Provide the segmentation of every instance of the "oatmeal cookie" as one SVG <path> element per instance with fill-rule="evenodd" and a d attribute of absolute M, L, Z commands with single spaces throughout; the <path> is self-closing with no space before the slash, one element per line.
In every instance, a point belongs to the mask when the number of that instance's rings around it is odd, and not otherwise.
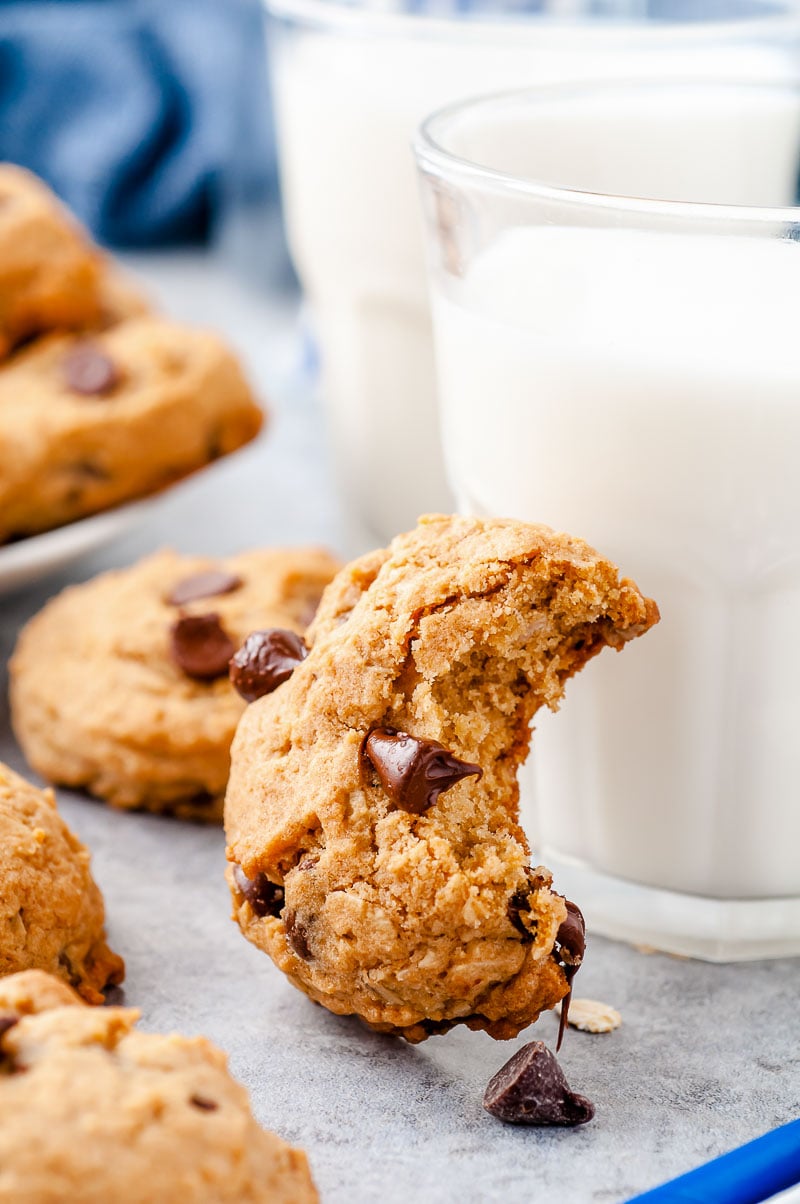
<path fill-rule="evenodd" d="M 203 1037 L 164 1036 L 136 1031 L 136 1011 L 114 1007 L 89 1010 L 64 987 L 44 974 L 31 972 L 0 981 L 0 1204 L 144 1204 L 172 1200 L 187 1204 L 314 1204 L 318 1200 L 305 1155 L 255 1123 L 245 1089 L 229 1075 L 224 1054 Z"/>
<path fill-rule="evenodd" d="M 84 233 L 46 186 L 33 175 L 11 164 L 0 164 L 0 359 L 21 340 L 46 330 L 79 328 L 95 324 L 101 317 L 101 257 Z"/>
<path fill-rule="evenodd" d="M 23 630 L 10 665 L 12 722 L 29 763 L 49 780 L 86 789 L 121 808 L 143 808 L 207 820 L 220 820 L 232 738 L 245 704 L 228 681 L 228 660 L 253 628 L 278 627 L 302 634 L 312 618 L 323 589 L 339 567 L 332 557 L 320 549 L 275 549 L 248 552 L 219 561 L 162 551 L 130 567 L 69 588 L 49 603 Z"/>
<path fill-rule="evenodd" d="M 87 338 L 82 335 L 52 335 L 15 354 L 0 370 L 0 544 L 11 538 L 35 534 L 156 491 L 249 442 L 259 431 L 263 417 L 232 354 L 216 335 L 156 317 L 138 317 Z"/>
<path fill-rule="evenodd" d="M 0 976 L 34 968 L 45 970 L 71 984 L 89 1003 L 102 1003 L 104 987 L 121 982 L 125 972 L 122 960 L 109 949 L 105 939 L 103 898 L 91 874 L 89 853 L 59 815 L 52 790 L 39 791 L 0 762 Z"/>
<path fill-rule="evenodd" d="M 265 951 L 299 988 L 335 1013 L 358 1015 L 372 1027 L 417 1041 L 461 1022 L 500 1038 L 512 1037 L 565 995 L 582 954 L 583 930 L 579 911 L 554 891 L 548 870 L 529 866 L 529 848 L 518 822 L 517 770 L 528 751 L 531 719 L 542 704 L 556 709 L 568 678 L 605 647 L 619 648 L 657 622 L 657 606 L 584 542 L 546 528 L 510 521 L 428 516 L 417 529 L 344 569 L 327 590 L 308 636 L 309 652 L 285 681 L 249 705 L 236 733 L 225 810 L 234 916 L 248 939 Z"/>

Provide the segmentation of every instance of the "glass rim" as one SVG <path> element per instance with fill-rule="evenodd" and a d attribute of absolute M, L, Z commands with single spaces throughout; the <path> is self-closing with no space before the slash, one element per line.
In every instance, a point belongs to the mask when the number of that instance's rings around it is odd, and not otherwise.
<path fill-rule="evenodd" d="M 682 86 L 714 90 L 745 87 L 771 92 L 786 91 L 800 93 L 800 82 L 784 79 L 669 77 L 634 77 L 550 83 L 480 95 L 448 103 L 431 113 L 416 130 L 412 143 L 418 169 L 465 182 L 493 186 L 496 190 L 536 199 L 593 209 L 645 216 L 739 223 L 800 223 L 800 205 L 768 206 L 702 201 L 651 198 L 582 189 L 552 182 L 527 179 L 494 168 L 449 150 L 441 134 L 455 120 L 471 111 L 478 112 L 512 101 L 544 101 L 564 96 L 642 87 L 650 90 Z"/>
<path fill-rule="evenodd" d="M 800 26 L 800 16 L 789 0 L 751 0 L 755 11 L 738 15 L 733 11 L 727 15 L 699 20 L 644 20 L 634 17 L 613 18 L 602 14 L 569 15 L 508 13 L 490 18 L 483 16 L 460 19 L 458 13 L 392 11 L 370 6 L 365 0 L 349 3 L 344 0 L 260 0 L 271 18 L 289 20 L 321 30 L 389 35 L 400 33 L 411 34 L 432 40 L 457 37 L 458 41 L 484 40 L 502 37 L 513 27 L 515 37 L 539 38 L 543 32 L 567 32 L 579 41 L 586 37 L 611 39 L 622 35 L 645 41 L 654 40 L 675 42 L 694 41 L 711 36 L 733 39 L 757 36 L 762 31 L 775 35 L 781 28 L 797 30 Z M 729 3 L 736 9 L 736 0 L 720 0 Z"/>

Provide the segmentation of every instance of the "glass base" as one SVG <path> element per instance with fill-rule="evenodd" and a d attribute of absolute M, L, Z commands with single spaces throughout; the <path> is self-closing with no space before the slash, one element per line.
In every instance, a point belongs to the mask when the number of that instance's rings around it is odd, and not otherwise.
<path fill-rule="evenodd" d="M 540 850 L 541 861 L 552 870 L 556 889 L 578 903 L 585 917 L 588 932 L 671 953 L 712 962 L 730 962 L 800 956 L 800 898 L 737 900 L 714 899 L 653 888 L 608 876 L 557 854 L 545 847 Z"/>

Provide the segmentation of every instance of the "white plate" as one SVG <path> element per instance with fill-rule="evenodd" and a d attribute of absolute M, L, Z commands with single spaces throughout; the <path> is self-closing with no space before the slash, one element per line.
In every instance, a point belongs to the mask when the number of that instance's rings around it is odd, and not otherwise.
<path fill-rule="evenodd" d="M 109 542 L 135 524 L 157 499 L 149 498 L 104 512 L 39 535 L 33 536 L 0 547 L 0 596 L 31 584 L 91 551 Z"/>

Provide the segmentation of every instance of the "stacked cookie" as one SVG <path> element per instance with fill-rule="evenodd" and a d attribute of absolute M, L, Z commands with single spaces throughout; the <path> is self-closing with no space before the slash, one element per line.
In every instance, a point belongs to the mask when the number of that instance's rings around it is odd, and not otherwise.
<path fill-rule="evenodd" d="M 0 164 L 0 543 L 42 532 L 158 490 L 250 441 L 259 431 L 263 418 L 233 354 L 215 334 L 190 328 L 148 312 L 147 304 L 117 273 L 38 180 L 15 167 Z"/>

